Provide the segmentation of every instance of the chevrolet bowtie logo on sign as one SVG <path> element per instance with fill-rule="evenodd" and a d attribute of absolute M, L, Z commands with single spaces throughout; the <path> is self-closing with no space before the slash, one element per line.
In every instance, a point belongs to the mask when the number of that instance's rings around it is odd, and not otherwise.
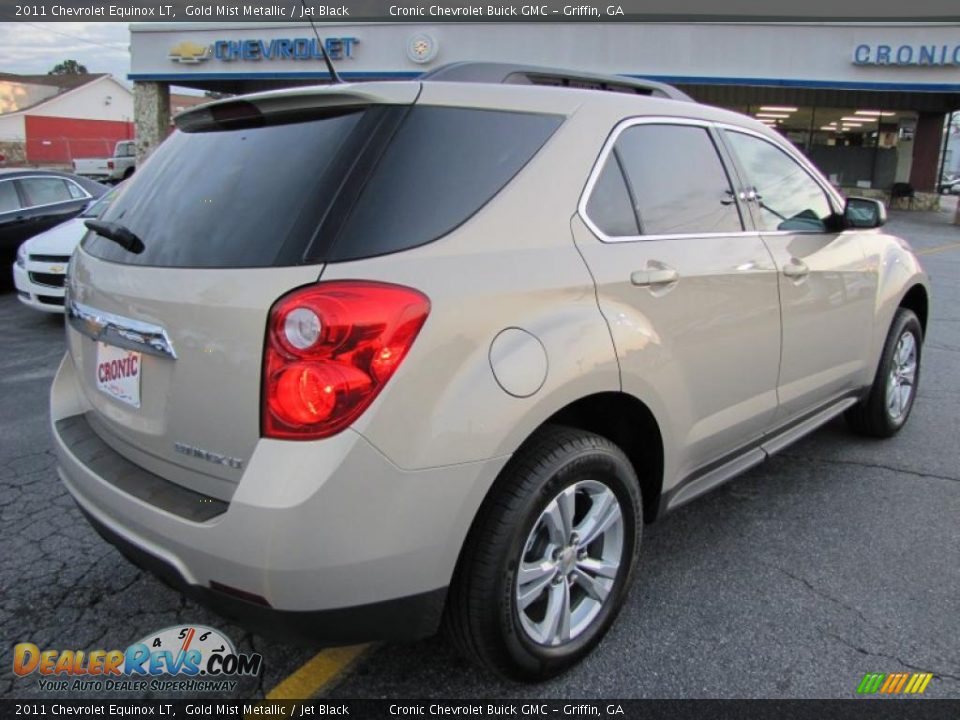
<path fill-rule="evenodd" d="M 932 673 L 894 673 L 890 674 L 878 673 L 867 673 L 858 687 L 856 693 L 861 694 L 923 694 L 932 677 Z"/>
<path fill-rule="evenodd" d="M 170 60 L 185 64 L 197 64 L 210 58 L 211 54 L 211 47 L 202 45 L 188 41 L 183 41 L 171 48 L 168 56 Z"/>

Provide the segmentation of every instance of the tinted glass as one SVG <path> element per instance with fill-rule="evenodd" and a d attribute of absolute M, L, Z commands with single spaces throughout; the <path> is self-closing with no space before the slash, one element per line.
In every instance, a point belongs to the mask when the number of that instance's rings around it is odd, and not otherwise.
<path fill-rule="evenodd" d="M 607 236 L 613 237 L 636 236 L 640 234 L 635 214 L 623 174 L 615 154 L 611 153 L 597 179 L 586 207 L 587 216 Z"/>
<path fill-rule="evenodd" d="M 562 118 L 550 115 L 440 107 L 419 107 L 411 110 L 366 183 L 328 255 L 330 260 L 345 260 L 384 254 L 425 244 L 448 233 L 467 220 L 492 198 L 535 154 L 562 122 Z"/>
<path fill-rule="evenodd" d="M 130 264 L 176 267 L 260 267 L 298 263 L 332 196 L 331 183 L 338 187 L 339 178 L 328 177 L 334 158 L 364 113 L 354 112 L 294 123 L 194 133 L 175 132 L 128 181 L 101 219 L 124 225 L 141 239 L 146 249 L 139 255 L 126 251 L 117 244 L 90 232 L 84 238 L 84 249 L 99 258 Z"/>
<path fill-rule="evenodd" d="M 13 181 L 2 181 L 0 184 L 0 212 L 6 212 L 20 208 L 20 202 Z"/>
<path fill-rule="evenodd" d="M 81 213 L 81 217 L 88 218 L 96 218 L 101 216 L 106 210 L 120 191 L 120 187 L 114 187 L 90 205 Z"/>
<path fill-rule="evenodd" d="M 701 127 L 674 125 L 640 125 L 626 128 L 618 138 L 615 148 L 633 192 L 642 233 L 646 235 L 735 232 L 743 229 L 730 181 L 707 130 Z"/>
<path fill-rule="evenodd" d="M 33 206 L 51 204 L 73 200 L 74 198 L 70 192 L 68 183 L 64 180 L 59 178 L 21 178 L 19 181 L 28 201 L 28 206 Z"/>
<path fill-rule="evenodd" d="M 68 192 L 73 199 L 81 199 L 89 197 L 77 184 L 67 181 Z"/>
<path fill-rule="evenodd" d="M 820 187 L 798 163 L 772 144 L 755 137 L 736 132 L 727 132 L 726 136 L 747 175 L 749 184 L 753 186 L 759 195 L 757 205 L 760 209 L 758 223 L 761 230 L 805 231 L 822 232 L 827 229 L 827 222 L 833 213 L 826 195 Z"/>

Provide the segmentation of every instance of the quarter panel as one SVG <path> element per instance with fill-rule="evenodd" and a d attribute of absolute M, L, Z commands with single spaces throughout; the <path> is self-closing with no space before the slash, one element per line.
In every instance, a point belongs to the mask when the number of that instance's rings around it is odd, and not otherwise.
<path fill-rule="evenodd" d="M 440 257 L 412 251 L 396 257 L 327 266 L 323 280 L 357 277 L 403 284 L 425 293 L 431 300 L 431 313 L 403 364 L 375 402 L 353 427 L 404 470 L 477 461 L 511 453 L 544 420 L 570 402 L 593 393 L 620 390 L 619 370 L 608 331 L 597 308 L 592 281 L 570 241 L 566 246 L 528 250 L 484 252 L 462 257 Z M 497 383 L 488 357 L 493 340 L 506 328 L 521 328 L 537 338 L 546 352 L 548 369 L 543 386 L 528 397 L 513 397 Z"/>
<path fill-rule="evenodd" d="M 431 301 L 431 313 L 399 370 L 353 427 L 402 469 L 415 469 L 474 461 L 510 454 L 548 417 L 568 404 L 589 394 L 620 390 L 619 368 L 608 330 L 597 305 L 592 277 L 571 240 L 569 222 L 591 169 L 608 134 L 619 118 L 617 107 L 598 111 L 593 106 L 577 110 L 577 93 L 555 94 L 557 105 L 538 109 L 573 112 L 524 169 L 466 224 L 429 245 L 382 257 L 326 265 L 322 279 L 368 279 L 403 284 L 425 293 Z M 521 328 L 537 338 L 547 354 L 547 376 L 541 388 L 528 397 L 513 397 L 498 385 L 490 365 L 490 347 L 495 337 L 506 328 Z M 425 84 L 422 102 L 459 100 L 466 103 L 469 98 L 447 84 Z M 503 107 L 522 100 L 522 94 L 497 91 L 489 106 Z"/>

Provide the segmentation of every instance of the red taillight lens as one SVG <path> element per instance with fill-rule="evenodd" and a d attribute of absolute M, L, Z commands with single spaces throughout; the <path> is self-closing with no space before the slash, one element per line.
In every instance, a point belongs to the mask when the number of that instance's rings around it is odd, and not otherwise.
<path fill-rule="evenodd" d="M 114 169 L 114 163 L 112 160 L 108 160 L 107 163 L 108 170 L 109 169 Z"/>
<path fill-rule="evenodd" d="M 270 313 L 264 360 L 263 433 L 265 437 L 292 439 L 318 439 L 336 434 L 351 424 L 371 403 L 402 362 L 431 310 L 429 300 L 421 293 L 406 287 L 367 281 L 333 281 L 322 283 L 295 291 L 277 301 Z"/>

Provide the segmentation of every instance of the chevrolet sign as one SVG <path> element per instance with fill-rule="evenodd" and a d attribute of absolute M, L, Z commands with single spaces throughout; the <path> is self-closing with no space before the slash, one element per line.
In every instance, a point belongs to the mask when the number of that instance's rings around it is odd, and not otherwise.
<path fill-rule="evenodd" d="M 218 40 L 206 46 L 190 41 L 183 41 L 171 48 L 168 56 L 171 61 L 183 64 L 198 64 L 211 58 L 221 61 L 323 60 L 323 50 L 333 61 L 351 57 L 360 39 L 353 37 L 328 37 L 323 39 L 322 46 L 317 38 L 297 37 L 297 38 Z"/>
<path fill-rule="evenodd" d="M 186 64 L 197 64 L 210 58 L 211 54 L 211 47 L 200 45 L 196 43 L 188 41 L 183 41 L 171 48 L 168 56 L 171 61 Z"/>

